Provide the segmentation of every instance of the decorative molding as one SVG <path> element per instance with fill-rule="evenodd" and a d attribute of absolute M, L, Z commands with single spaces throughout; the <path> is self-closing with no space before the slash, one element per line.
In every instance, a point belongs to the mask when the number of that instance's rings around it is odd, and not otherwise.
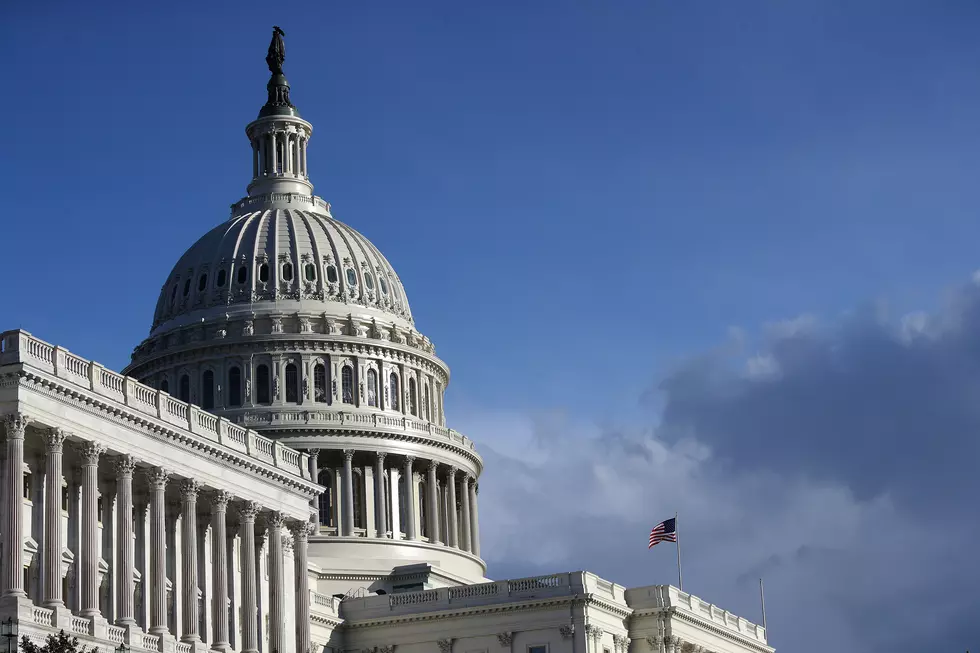
<path fill-rule="evenodd" d="M 64 430 L 60 428 L 53 428 L 46 433 L 45 438 L 46 449 L 47 453 L 61 453 L 63 450 L 63 446 L 67 438 L 68 433 Z"/>
<path fill-rule="evenodd" d="M 114 462 L 117 480 L 128 477 L 132 479 L 137 463 L 137 459 L 131 455 L 123 455 L 116 457 Z"/>
<path fill-rule="evenodd" d="M 452 653 L 453 638 L 447 638 L 438 640 L 438 645 L 440 653 Z"/>
<path fill-rule="evenodd" d="M 497 638 L 500 646 L 506 648 L 512 646 L 513 636 L 513 632 L 504 632 L 497 634 Z"/>
<path fill-rule="evenodd" d="M 6 436 L 9 439 L 23 439 L 28 425 L 32 421 L 29 417 L 22 413 L 14 413 L 3 416 L 5 428 Z"/>
<path fill-rule="evenodd" d="M 575 628 L 574 624 L 567 624 L 560 626 L 559 630 L 561 637 L 566 640 L 570 639 L 574 636 L 575 632 Z"/>
<path fill-rule="evenodd" d="M 150 489 L 164 489 L 170 477 L 170 472 L 160 467 L 154 467 L 145 469 L 144 474 Z"/>

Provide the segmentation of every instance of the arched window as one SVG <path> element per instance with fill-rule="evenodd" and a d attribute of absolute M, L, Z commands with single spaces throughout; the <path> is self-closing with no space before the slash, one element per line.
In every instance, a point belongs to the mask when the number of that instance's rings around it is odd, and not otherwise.
<path fill-rule="evenodd" d="M 256 388 L 257 398 L 256 403 L 261 404 L 270 404 L 270 390 L 269 367 L 263 364 L 256 367 Z"/>
<path fill-rule="evenodd" d="M 389 380 L 389 401 L 391 409 L 397 411 L 399 410 L 399 381 L 396 372 L 391 372 Z"/>
<path fill-rule="evenodd" d="M 178 285 L 175 283 L 172 289 L 170 301 L 170 305 L 172 309 L 175 303 L 178 287 Z"/>
<path fill-rule="evenodd" d="M 293 277 L 293 271 L 292 264 L 287 262 L 282 267 L 282 279 L 286 281 L 291 281 Z"/>
<path fill-rule="evenodd" d="M 325 487 L 325 491 L 320 495 L 318 501 L 319 523 L 324 526 L 331 527 L 336 525 L 333 522 L 333 516 L 334 496 L 333 485 L 334 475 L 333 470 L 327 469 L 319 470 L 318 479 L 318 483 Z"/>
<path fill-rule="evenodd" d="M 305 266 L 305 276 L 306 280 L 311 282 L 315 281 L 316 275 L 316 266 L 311 263 L 307 263 Z"/>
<path fill-rule="evenodd" d="M 367 400 L 369 406 L 377 407 L 378 403 L 377 391 L 378 389 L 378 382 L 377 373 L 373 368 L 368 370 L 367 375 Z"/>
<path fill-rule="evenodd" d="M 423 418 L 426 420 L 430 420 L 430 401 L 429 386 L 427 383 L 423 385 Z"/>
<path fill-rule="evenodd" d="M 357 278 L 355 270 L 352 268 L 346 268 L 346 274 L 347 282 L 349 286 L 354 287 L 357 285 Z"/>
<path fill-rule="evenodd" d="M 259 280 L 264 283 L 268 282 L 269 278 L 269 268 L 267 263 L 262 263 L 259 267 Z"/>
<path fill-rule="evenodd" d="M 168 379 L 163 379 L 160 384 L 160 389 L 161 391 L 169 393 L 169 383 Z"/>
<path fill-rule="evenodd" d="M 326 273 L 328 283 L 336 283 L 338 279 L 336 267 L 332 265 L 328 265 L 326 268 Z"/>
<path fill-rule="evenodd" d="M 285 369 L 285 392 L 286 396 L 285 401 L 291 403 L 298 403 L 298 376 L 296 364 L 289 363 Z"/>
<path fill-rule="evenodd" d="M 198 291 L 200 292 L 204 291 L 207 285 L 207 281 L 208 277 L 207 273 L 202 273 L 199 278 Z"/>
<path fill-rule="evenodd" d="M 418 415 L 417 408 L 417 396 L 416 392 L 417 390 L 415 378 L 409 378 L 409 405 L 408 407 L 411 414 L 416 416 Z"/>
<path fill-rule="evenodd" d="M 326 370 L 325 365 L 321 363 L 317 363 L 314 367 L 314 401 L 319 402 L 327 402 L 326 381 Z"/>
<path fill-rule="evenodd" d="M 241 285 L 245 284 L 247 280 L 248 270 L 246 265 L 242 265 L 238 268 L 237 277 L 237 284 Z"/>
<path fill-rule="evenodd" d="M 183 290 L 183 295 L 186 297 L 189 293 L 191 282 L 192 281 L 188 278 L 185 282 Z"/>
<path fill-rule="evenodd" d="M 179 383 L 179 399 L 184 402 L 190 402 L 190 383 L 189 376 L 185 374 L 181 376 Z"/>
<path fill-rule="evenodd" d="M 364 278 L 366 287 L 370 290 L 374 290 L 374 280 L 372 274 L 369 272 L 364 272 Z"/>
<path fill-rule="evenodd" d="M 353 404 L 354 402 L 354 388 L 353 369 L 349 364 L 342 367 L 342 399 L 344 403 Z"/>
<path fill-rule="evenodd" d="M 224 269 L 219 270 L 217 275 L 216 282 L 217 287 L 224 287 L 227 279 L 227 271 Z"/>
<path fill-rule="evenodd" d="M 228 375 L 228 389 L 229 405 L 233 407 L 238 407 L 242 405 L 241 370 L 238 366 L 230 368 Z"/>
<path fill-rule="evenodd" d="M 202 376 L 202 387 L 201 391 L 202 403 L 202 407 L 206 410 L 213 410 L 215 403 L 214 373 L 210 370 L 206 370 Z"/>

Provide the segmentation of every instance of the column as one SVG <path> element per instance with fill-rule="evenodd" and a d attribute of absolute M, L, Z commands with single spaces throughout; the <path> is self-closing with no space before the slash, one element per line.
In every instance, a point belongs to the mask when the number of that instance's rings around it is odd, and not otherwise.
<path fill-rule="evenodd" d="M 298 522 L 293 525 L 292 531 L 294 536 L 295 588 L 296 638 L 296 653 L 311 653 L 310 610 L 310 602 L 308 558 L 308 538 L 312 525 L 308 522 Z"/>
<path fill-rule="evenodd" d="M 212 603 L 213 608 L 214 636 L 211 646 L 213 650 L 223 651 L 229 649 L 228 620 L 228 585 L 226 519 L 228 502 L 231 498 L 231 494 L 222 490 L 218 490 L 211 495 L 212 520 L 211 525 L 213 586 Z"/>
<path fill-rule="evenodd" d="M 270 134 L 271 155 L 270 159 L 271 165 L 271 169 L 270 174 L 277 175 L 278 168 L 277 135 L 275 131 Z"/>
<path fill-rule="evenodd" d="M 256 142 L 252 140 L 252 151 L 253 173 L 253 178 L 258 178 L 258 146 Z"/>
<path fill-rule="evenodd" d="M 166 552 L 164 544 L 166 540 L 165 488 L 169 477 L 169 472 L 158 467 L 147 470 L 146 475 L 150 496 L 150 577 L 148 585 L 144 580 L 144 587 L 148 587 L 148 591 L 143 595 L 149 597 L 150 606 L 149 625 L 148 631 L 152 634 L 160 635 L 168 633 L 167 622 L 166 587 Z"/>
<path fill-rule="evenodd" d="M 284 614 L 283 603 L 284 581 L 284 556 L 281 529 L 285 520 L 281 512 L 272 512 L 268 517 L 269 540 L 269 592 L 270 598 L 269 621 L 269 652 L 283 652 L 284 643 L 283 620 Z"/>
<path fill-rule="evenodd" d="M 447 484 L 447 509 L 448 545 L 459 548 L 459 533 L 457 517 L 456 486 L 456 476 L 458 469 L 454 466 L 450 466 Z"/>
<path fill-rule="evenodd" d="M 344 463 L 342 477 L 342 482 L 343 486 L 342 493 L 343 506 L 342 515 L 343 526 L 341 535 L 346 536 L 352 536 L 354 528 L 354 505 L 352 459 L 354 452 L 353 450 L 343 450 Z"/>
<path fill-rule="evenodd" d="M 242 640 L 241 645 L 242 653 L 257 653 L 258 649 L 257 622 L 256 556 L 255 547 L 255 522 L 260 506 L 254 502 L 248 502 L 240 509 L 241 549 L 242 620 Z"/>
<path fill-rule="evenodd" d="M 118 607 L 116 613 L 116 624 L 122 626 L 132 626 L 136 624 L 134 609 L 133 515 L 133 493 L 132 484 L 136 461 L 133 456 L 124 455 L 115 460 L 116 469 L 117 517 L 117 557 L 119 570 L 115 573 Z"/>
<path fill-rule="evenodd" d="M 268 174 L 267 167 L 267 139 L 261 136 L 260 135 L 257 139 L 259 167 L 259 175 L 264 175 Z"/>
<path fill-rule="evenodd" d="M 105 447 L 98 442 L 86 442 L 80 449 L 82 460 L 82 526 L 80 575 L 81 583 L 81 603 L 80 616 L 95 617 L 100 615 L 99 604 L 99 589 L 98 566 L 100 548 L 98 538 L 98 464 L 100 456 L 105 452 Z"/>
<path fill-rule="evenodd" d="M 468 489 L 470 482 L 470 475 L 464 472 L 461 483 L 460 490 L 460 495 L 461 514 L 462 522 L 460 532 L 461 543 L 460 544 L 461 548 L 466 551 L 472 551 L 471 546 L 471 523 L 469 493 Z"/>
<path fill-rule="evenodd" d="M 384 488 L 384 461 L 386 454 L 383 452 L 377 452 L 374 473 L 375 489 L 375 519 L 376 537 L 381 538 L 386 538 L 386 500 Z"/>
<path fill-rule="evenodd" d="M 181 485 L 181 553 L 183 605 L 181 641 L 187 643 L 200 643 L 198 605 L 197 516 L 197 499 L 201 484 L 194 479 L 187 479 Z"/>
<path fill-rule="evenodd" d="M 478 483 L 474 477 L 472 484 L 469 489 L 469 494 L 471 518 L 471 552 L 478 557 L 480 556 L 480 545 L 479 532 L 478 509 L 477 499 L 478 491 Z"/>
<path fill-rule="evenodd" d="M 404 473 L 406 492 L 406 540 L 416 540 L 416 502 L 414 489 L 413 456 L 407 456 L 405 460 L 404 469 Z"/>
<path fill-rule="evenodd" d="M 4 538 L 3 585 L 3 597 L 26 597 L 23 580 L 23 563 L 22 559 L 24 532 L 23 525 L 23 478 L 24 438 L 28 419 L 24 414 L 16 413 L 4 417 L 6 436 L 6 459 L 4 503 L 6 504 L 6 521 L 3 525 Z"/>
<path fill-rule="evenodd" d="M 302 174 L 304 177 L 308 177 L 307 162 L 307 138 L 304 136 L 301 140 L 301 146 L 302 168 Z"/>
<path fill-rule="evenodd" d="M 428 507 L 428 531 L 427 535 L 431 543 L 441 543 L 439 533 L 439 502 L 437 496 L 437 472 L 438 464 L 435 460 L 429 462 L 427 483 Z"/>
<path fill-rule="evenodd" d="M 43 606 L 54 609 L 63 608 L 64 604 L 62 593 L 61 560 L 63 545 L 61 535 L 61 509 L 63 445 L 67 434 L 61 429 L 53 429 L 46 436 L 46 482 L 44 502 L 44 550 L 42 576 L 43 580 Z"/>
<path fill-rule="evenodd" d="M 319 463 L 318 458 L 320 450 L 317 448 L 312 449 L 308 449 L 307 452 L 309 456 L 310 474 L 311 480 L 315 483 L 319 483 L 318 472 L 319 474 Z"/>

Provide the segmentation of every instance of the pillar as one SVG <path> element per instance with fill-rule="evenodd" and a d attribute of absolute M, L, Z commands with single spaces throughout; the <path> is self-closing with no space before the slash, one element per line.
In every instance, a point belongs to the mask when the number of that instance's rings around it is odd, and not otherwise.
<path fill-rule="evenodd" d="M 252 151 L 253 173 L 253 178 L 257 178 L 259 169 L 258 162 L 258 145 L 254 140 L 252 143 Z"/>
<path fill-rule="evenodd" d="M 342 477 L 342 482 L 343 486 L 342 493 L 343 506 L 342 515 L 343 526 L 342 531 L 342 536 L 352 536 L 354 528 L 354 503 L 353 480 L 352 461 L 354 450 L 343 450 L 344 463 Z"/>
<path fill-rule="evenodd" d="M 98 442 L 87 442 L 80 449 L 82 460 L 82 525 L 80 577 L 81 581 L 81 603 L 80 616 L 95 617 L 100 615 L 99 604 L 99 589 L 98 566 L 100 548 L 98 538 L 98 465 L 100 456 L 105 452 L 105 447 Z"/>
<path fill-rule="evenodd" d="M 320 450 L 321 449 L 316 448 L 312 449 L 308 449 L 307 452 L 309 456 L 310 474 L 311 480 L 315 483 L 319 483 L 318 472 L 319 474 L 319 463 L 318 458 Z"/>
<path fill-rule="evenodd" d="M 283 629 L 284 611 L 283 603 L 284 581 L 284 556 L 281 530 L 284 522 L 284 516 L 279 512 L 271 512 L 268 519 L 269 539 L 269 594 L 270 598 L 269 621 L 269 651 L 273 653 L 284 651 L 284 633 Z"/>
<path fill-rule="evenodd" d="M 53 429 L 46 436 L 46 483 L 44 501 L 44 549 L 42 574 L 43 590 L 43 605 L 49 608 L 56 609 L 65 607 L 62 592 L 61 561 L 63 546 L 61 532 L 62 465 L 63 457 L 63 445 L 67 434 L 61 429 Z"/>
<path fill-rule="evenodd" d="M 150 576 L 147 594 L 150 600 L 149 633 L 159 635 L 168 633 L 167 622 L 166 587 L 166 552 L 164 544 L 166 540 L 166 522 L 165 489 L 170 473 L 160 467 L 148 469 L 146 475 L 150 497 Z M 144 581 L 144 587 L 148 586 Z"/>
<path fill-rule="evenodd" d="M 381 538 L 385 538 L 387 529 L 386 524 L 386 500 L 384 488 L 384 461 L 386 454 L 383 452 L 377 452 L 374 472 L 375 516 L 375 521 L 376 537 Z"/>
<path fill-rule="evenodd" d="M 429 462 L 428 473 L 428 477 L 426 486 L 428 498 L 428 531 L 427 535 L 431 543 L 441 543 L 439 533 L 439 506 L 437 484 L 437 474 L 438 464 L 435 460 Z"/>
<path fill-rule="evenodd" d="M 478 557 L 480 556 L 479 521 L 478 518 L 478 505 L 477 501 L 478 489 L 478 484 L 475 477 L 469 491 L 471 519 L 470 528 L 471 526 L 471 552 Z"/>
<path fill-rule="evenodd" d="M 278 139 L 276 131 L 269 134 L 270 138 L 271 152 L 270 163 L 271 161 L 271 169 L 270 174 L 274 175 L 278 174 L 278 162 L 277 141 Z"/>
<path fill-rule="evenodd" d="M 133 533 L 133 476 L 136 462 L 134 456 L 124 455 L 115 460 L 116 472 L 117 514 L 117 557 L 119 570 L 115 573 L 117 599 L 116 624 L 122 626 L 132 626 L 136 624 L 134 609 L 134 584 Z"/>
<path fill-rule="evenodd" d="M 211 495 L 212 520 L 211 525 L 213 588 L 212 598 L 213 616 L 213 628 L 214 636 L 210 647 L 214 650 L 224 651 L 230 648 L 228 629 L 228 576 L 226 524 L 227 506 L 232 494 L 222 490 L 218 490 Z"/>
<path fill-rule="evenodd" d="M 450 466 L 447 484 L 447 530 L 448 538 L 447 545 L 459 548 L 457 513 L 456 490 L 456 476 L 458 469 L 454 466 Z"/>
<path fill-rule="evenodd" d="M 302 175 L 308 178 L 307 161 L 307 139 L 305 136 L 301 141 L 302 170 Z"/>
<path fill-rule="evenodd" d="M 308 551 L 308 538 L 312 524 L 308 522 L 298 522 L 293 525 L 292 531 L 294 536 L 295 588 L 296 638 L 296 653 L 311 653 L 310 605 Z"/>
<path fill-rule="evenodd" d="M 468 473 L 463 473 L 460 489 L 460 495 L 461 514 L 462 522 L 460 532 L 461 541 L 459 546 L 466 551 L 472 551 L 471 544 L 471 520 L 469 494 L 469 486 L 471 478 Z"/>
<path fill-rule="evenodd" d="M 240 509 L 241 549 L 242 620 L 242 640 L 241 645 L 242 653 L 258 653 L 257 621 L 256 555 L 255 546 L 255 522 L 260 506 L 255 502 L 248 502 Z"/>
<path fill-rule="evenodd" d="M 414 486 L 414 477 L 413 468 L 414 456 L 407 456 L 405 460 L 404 469 L 404 473 L 406 492 L 406 540 L 416 540 L 416 504 Z"/>
<path fill-rule="evenodd" d="M 198 604 L 197 515 L 197 499 L 201 484 L 194 479 L 187 479 L 181 485 L 181 554 L 182 601 L 183 605 L 181 642 L 194 643 L 200 642 Z"/>
<path fill-rule="evenodd" d="M 23 598 L 27 596 L 24 588 L 23 573 L 23 482 L 24 438 L 29 419 L 24 414 L 16 413 L 5 416 L 6 446 L 5 495 L 3 499 L 6 506 L 6 521 L 3 525 L 4 540 L 3 585 L 3 597 L 12 597 Z"/>

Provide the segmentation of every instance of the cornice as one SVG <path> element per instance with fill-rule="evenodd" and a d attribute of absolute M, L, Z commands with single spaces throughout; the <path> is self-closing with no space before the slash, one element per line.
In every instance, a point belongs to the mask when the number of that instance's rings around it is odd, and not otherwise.
<path fill-rule="evenodd" d="M 698 627 L 747 647 L 752 648 L 762 653 L 772 653 L 774 649 L 749 638 L 739 633 L 705 620 L 683 609 L 673 609 L 678 606 L 672 606 L 671 616 L 690 623 Z"/>
<path fill-rule="evenodd" d="M 327 432 L 331 435 L 343 435 L 359 438 L 371 438 L 380 440 L 386 443 L 397 442 L 403 442 L 422 445 L 448 451 L 474 463 L 474 471 L 477 478 L 483 470 L 483 460 L 475 450 L 468 450 L 451 442 L 439 440 L 397 431 L 370 431 L 348 427 L 334 427 L 326 425 L 316 424 L 305 426 L 299 424 L 281 428 L 273 427 L 264 427 L 250 422 L 247 427 L 280 440 L 288 439 L 292 440 L 310 437 L 314 435 L 304 435 L 304 431 L 312 431 L 316 433 L 322 433 Z M 323 447 L 323 443 L 318 442 L 317 446 Z"/>
<path fill-rule="evenodd" d="M 236 466 L 249 472 L 272 479 L 301 494 L 313 498 L 320 494 L 319 485 L 283 472 L 272 466 L 206 439 L 186 434 L 174 429 L 170 425 L 133 411 L 127 407 L 115 404 L 94 393 L 86 392 L 77 386 L 63 383 L 56 378 L 50 378 L 25 369 L 4 375 L 16 377 L 18 385 L 30 391 L 45 395 L 62 403 L 96 416 L 125 426 L 141 430 L 145 435 L 164 439 L 224 464 Z"/>
<path fill-rule="evenodd" d="M 560 606 L 583 600 L 582 595 L 565 595 L 532 601 L 518 601 L 465 607 L 453 610 L 413 613 L 395 616 L 360 620 L 344 619 L 346 628 L 352 629 L 417 622 L 431 621 L 464 617 L 472 615 L 502 613 L 520 611 L 536 611 L 556 606 Z"/>

